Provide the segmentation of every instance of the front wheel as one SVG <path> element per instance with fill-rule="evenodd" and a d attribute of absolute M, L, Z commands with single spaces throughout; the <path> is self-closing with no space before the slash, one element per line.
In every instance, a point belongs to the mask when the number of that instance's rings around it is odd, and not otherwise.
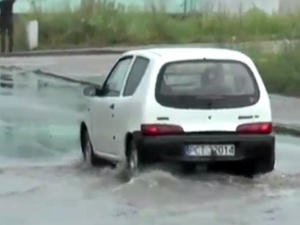
<path fill-rule="evenodd" d="M 89 166 L 94 166 L 96 163 L 96 159 L 93 148 L 88 132 L 86 131 L 84 135 L 84 139 L 83 150 L 82 150 L 84 162 Z"/>

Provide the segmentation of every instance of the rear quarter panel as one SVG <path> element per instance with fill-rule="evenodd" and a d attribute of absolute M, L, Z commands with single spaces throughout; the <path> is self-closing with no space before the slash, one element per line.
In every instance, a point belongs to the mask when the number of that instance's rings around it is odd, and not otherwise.
<path fill-rule="evenodd" d="M 260 99 L 258 103 L 256 104 L 258 107 L 258 108 L 262 113 L 262 120 L 268 121 L 272 121 L 272 114 L 270 100 L 269 95 L 267 91 L 266 87 L 260 74 L 256 66 L 253 61 L 249 57 L 245 56 L 243 60 L 249 67 L 252 71 L 256 79 L 257 83 L 259 87 L 260 93 Z"/>

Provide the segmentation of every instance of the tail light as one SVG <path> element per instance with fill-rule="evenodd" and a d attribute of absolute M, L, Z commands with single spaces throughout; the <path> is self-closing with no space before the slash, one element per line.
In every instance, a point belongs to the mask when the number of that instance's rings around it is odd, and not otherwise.
<path fill-rule="evenodd" d="M 168 135 L 181 134 L 184 132 L 182 128 L 183 127 L 181 127 L 177 125 L 163 124 L 142 124 L 141 127 L 141 131 L 143 135 L 155 136 L 158 135 Z"/>
<path fill-rule="evenodd" d="M 268 134 L 272 133 L 273 128 L 272 123 L 268 122 L 264 122 L 262 123 L 255 123 L 243 124 L 237 127 L 237 132 L 243 134 Z"/>

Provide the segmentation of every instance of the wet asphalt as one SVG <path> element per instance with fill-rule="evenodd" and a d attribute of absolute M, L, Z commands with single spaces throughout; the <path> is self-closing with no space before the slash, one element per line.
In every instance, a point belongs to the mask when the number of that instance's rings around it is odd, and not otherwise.
<path fill-rule="evenodd" d="M 300 201 L 300 139 L 282 135 L 276 137 L 277 155 L 276 169 L 272 173 L 257 177 L 253 180 L 224 173 L 214 173 L 200 168 L 196 174 L 190 175 L 181 174 L 176 165 L 154 165 L 130 183 L 124 183 L 120 169 L 100 168 L 89 168 L 82 162 L 78 138 L 79 124 L 85 105 L 85 101 L 82 95 L 82 86 L 45 77 L 21 70 L 9 71 L 2 69 L 0 75 L 14 74 L 11 79 L 6 79 L 7 83 L 13 83 L 13 88 L 0 86 L 0 138 L 2 145 L 0 149 L 0 225 L 21 225 L 33 224 L 46 225 L 119 224 L 172 225 L 193 224 L 220 225 L 281 224 L 298 225 Z M 86 68 L 73 62 L 73 74 L 68 66 L 68 59 L 43 58 L 26 62 L 20 60 L 11 62 L 27 70 L 42 67 L 56 73 L 69 73 L 69 76 L 82 76 L 81 72 L 86 72 L 93 76 L 97 75 L 97 65 L 101 74 L 108 69 L 112 62 L 113 56 L 99 63 L 95 57 L 95 65 L 85 64 Z M 271 98 L 275 121 L 292 124 L 297 124 L 299 120 L 297 111 L 300 107 L 300 100 L 272 95 Z"/>

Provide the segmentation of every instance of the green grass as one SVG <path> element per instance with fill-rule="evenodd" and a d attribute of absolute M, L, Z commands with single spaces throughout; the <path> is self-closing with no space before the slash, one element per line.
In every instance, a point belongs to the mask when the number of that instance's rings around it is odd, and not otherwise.
<path fill-rule="evenodd" d="M 44 11 L 37 7 L 33 7 L 29 14 L 21 17 L 20 21 L 17 23 L 16 40 L 20 49 L 25 48 L 25 31 L 24 27 L 27 21 L 31 19 L 38 19 L 40 26 L 40 44 L 41 48 L 61 48 L 77 46 L 94 46 L 98 47 L 103 46 L 166 43 L 186 43 L 209 42 L 233 42 L 282 39 L 287 38 L 300 38 L 300 13 L 285 15 L 275 14 L 269 15 L 257 9 L 254 9 L 244 14 L 236 15 L 230 15 L 227 13 L 208 13 L 204 14 L 196 13 L 185 16 L 171 16 L 161 10 L 154 7 L 146 12 L 142 12 L 133 8 L 126 11 L 121 7 L 115 7 L 114 5 L 102 3 L 106 1 L 95 0 L 91 2 L 91 6 L 83 6 L 73 10 L 67 5 L 54 9 L 51 13 Z"/>
<path fill-rule="evenodd" d="M 280 15 L 276 14 L 269 15 L 257 9 L 252 10 L 240 15 L 231 15 L 224 13 L 193 14 L 177 16 L 171 16 L 164 12 L 153 7 L 149 12 L 143 12 L 133 9 L 127 11 L 95 0 L 91 5 L 72 10 L 67 6 L 61 6 L 50 13 L 34 7 L 29 14 L 21 16 L 16 25 L 15 37 L 18 51 L 26 49 L 25 23 L 32 19 L 38 19 L 40 26 L 39 43 L 41 49 L 84 47 L 97 47 L 117 45 L 134 45 L 164 43 L 186 43 L 215 42 L 220 43 L 231 42 L 235 48 L 235 43 L 245 41 L 278 40 L 287 39 L 292 40 L 300 38 L 300 13 Z M 300 45 L 292 47 L 288 46 L 281 52 L 277 54 L 271 53 L 265 53 L 253 47 L 243 50 L 251 56 L 257 65 L 270 92 L 291 95 L 300 96 Z"/>
<path fill-rule="evenodd" d="M 263 53 L 258 51 L 254 54 L 249 54 L 255 62 L 269 92 L 298 97 L 300 96 L 300 44 L 292 45 L 287 44 L 283 50 L 279 54 Z"/>

